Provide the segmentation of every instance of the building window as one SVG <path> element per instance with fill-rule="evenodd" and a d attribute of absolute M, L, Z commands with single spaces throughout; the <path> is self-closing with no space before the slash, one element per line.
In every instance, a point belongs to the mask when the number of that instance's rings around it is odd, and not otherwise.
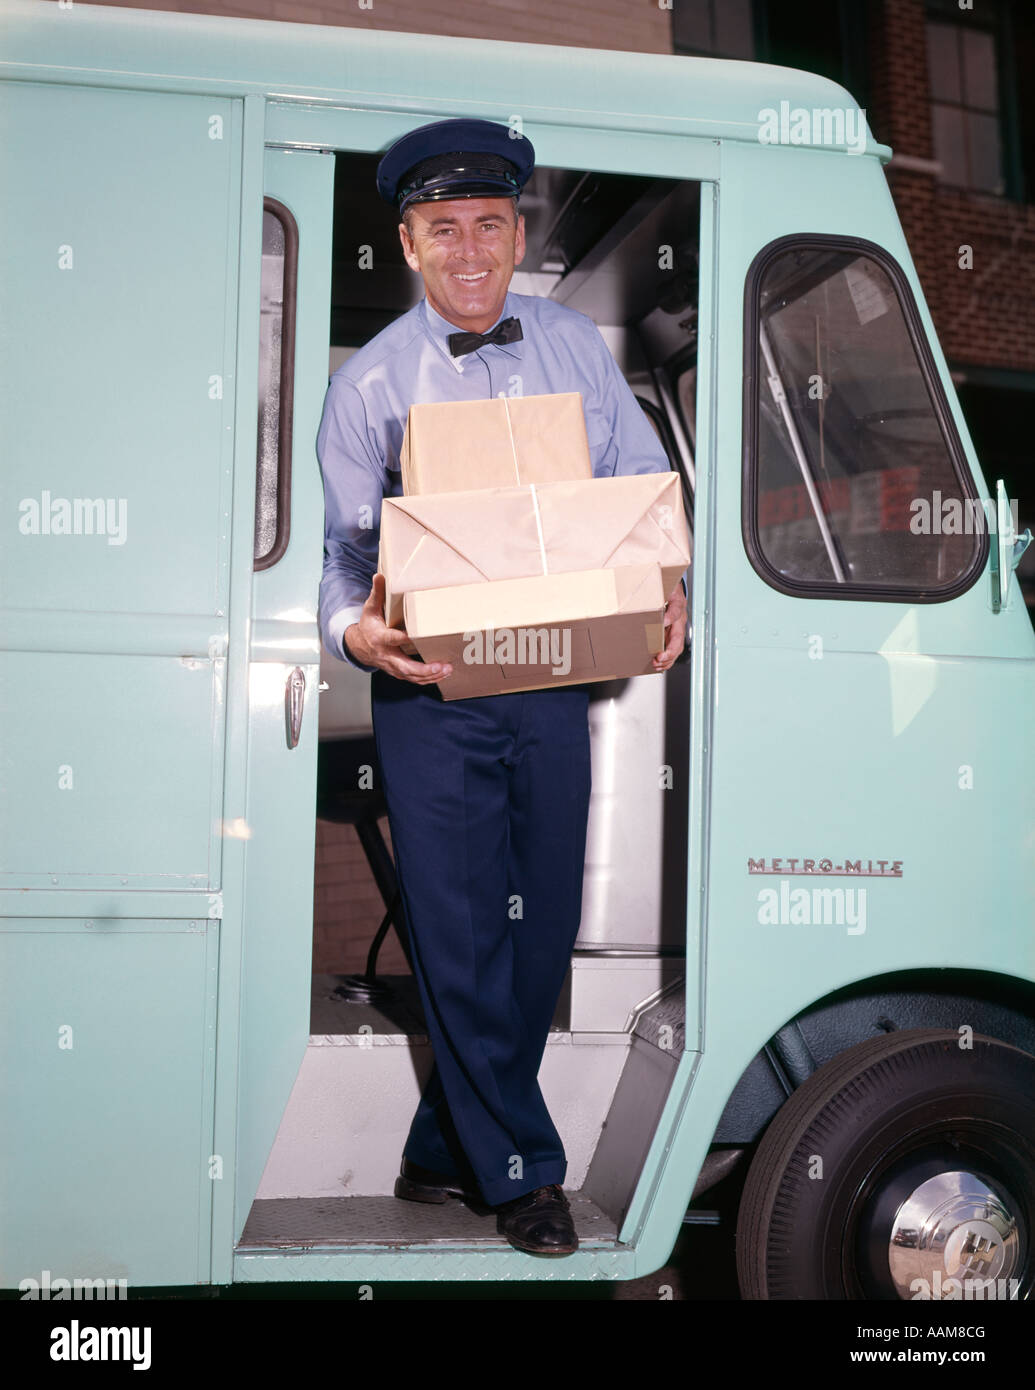
<path fill-rule="evenodd" d="M 932 17 L 927 24 L 927 52 L 934 153 L 942 168 L 940 179 L 944 185 L 1003 196 L 1005 190 L 1001 136 L 1001 114 L 995 33 L 989 29 L 977 27 L 973 21 L 954 22 Z"/>
<path fill-rule="evenodd" d="M 672 0 L 673 49 L 675 53 L 751 60 L 755 58 L 754 23 L 752 0 Z"/>

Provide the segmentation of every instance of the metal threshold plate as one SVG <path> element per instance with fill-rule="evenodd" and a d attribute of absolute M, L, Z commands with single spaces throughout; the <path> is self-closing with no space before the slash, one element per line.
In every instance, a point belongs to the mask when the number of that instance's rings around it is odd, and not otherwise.
<path fill-rule="evenodd" d="M 254 1201 L 236 1251 L 242 1253 L 281 1250 L 340 1249 L 382 1247 L 387 1249 L 510 1248 L 496 1230 L 496 1215 L 476 1213 L 455 1198 L 440 1206 L 403 1201 L 391 1196 L 356 1196 L 337 1198 L 292 1198 Z M 567 1194 L 581 1248 L 610 1247 L 617 1243 L 616 1223 L 589 1199 L 571 1191 Z"/>

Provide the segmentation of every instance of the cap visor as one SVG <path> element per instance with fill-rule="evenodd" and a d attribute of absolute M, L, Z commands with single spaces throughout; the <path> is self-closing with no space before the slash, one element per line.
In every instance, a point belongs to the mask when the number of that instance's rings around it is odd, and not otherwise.
<path fill-rule="evenodd" d="M 496 180 L 480 178 L 476 180 L 458 181 L 436 188 L 432 185 L 426 186 L 403 199 L 400 205 L 400 210 L 416 202 L 446 201 L 456 199 L 478 197 L 500 197 L 515 198 L 520 191 L 513 184 L 502 179 Z"/>

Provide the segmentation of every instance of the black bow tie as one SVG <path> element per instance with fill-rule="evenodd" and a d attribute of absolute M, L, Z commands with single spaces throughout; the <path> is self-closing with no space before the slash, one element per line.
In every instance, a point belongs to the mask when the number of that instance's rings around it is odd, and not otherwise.
<path fill-rule="evenodd" d="M 451 354 L 455 357 L 473 352 L 483 345 L 491 343 L 499 345 L 521 340 L 523 335 L 519 319 L 511 317 L 502 321 L 490 332 L 483 334 L 467 332 L 456 332 L 447 336 Z"/>

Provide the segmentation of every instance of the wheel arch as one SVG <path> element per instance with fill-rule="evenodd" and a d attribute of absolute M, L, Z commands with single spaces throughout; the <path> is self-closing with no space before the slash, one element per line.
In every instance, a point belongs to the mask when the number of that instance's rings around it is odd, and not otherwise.
<path fill-rule="evenodd" d="M 861 980 L 820 998 L 788 1020 L 755 1054 L 732 1088 L 712 1138 L 712 1150 L 756 1144 L 785 1100 L 818 1068 L 852 1046 L 878 1034 L 914 1028 L 969 1028 L 1035 1055 L 1035 983 L 1000 972 L 948 969 L 893 972 Z"/>

